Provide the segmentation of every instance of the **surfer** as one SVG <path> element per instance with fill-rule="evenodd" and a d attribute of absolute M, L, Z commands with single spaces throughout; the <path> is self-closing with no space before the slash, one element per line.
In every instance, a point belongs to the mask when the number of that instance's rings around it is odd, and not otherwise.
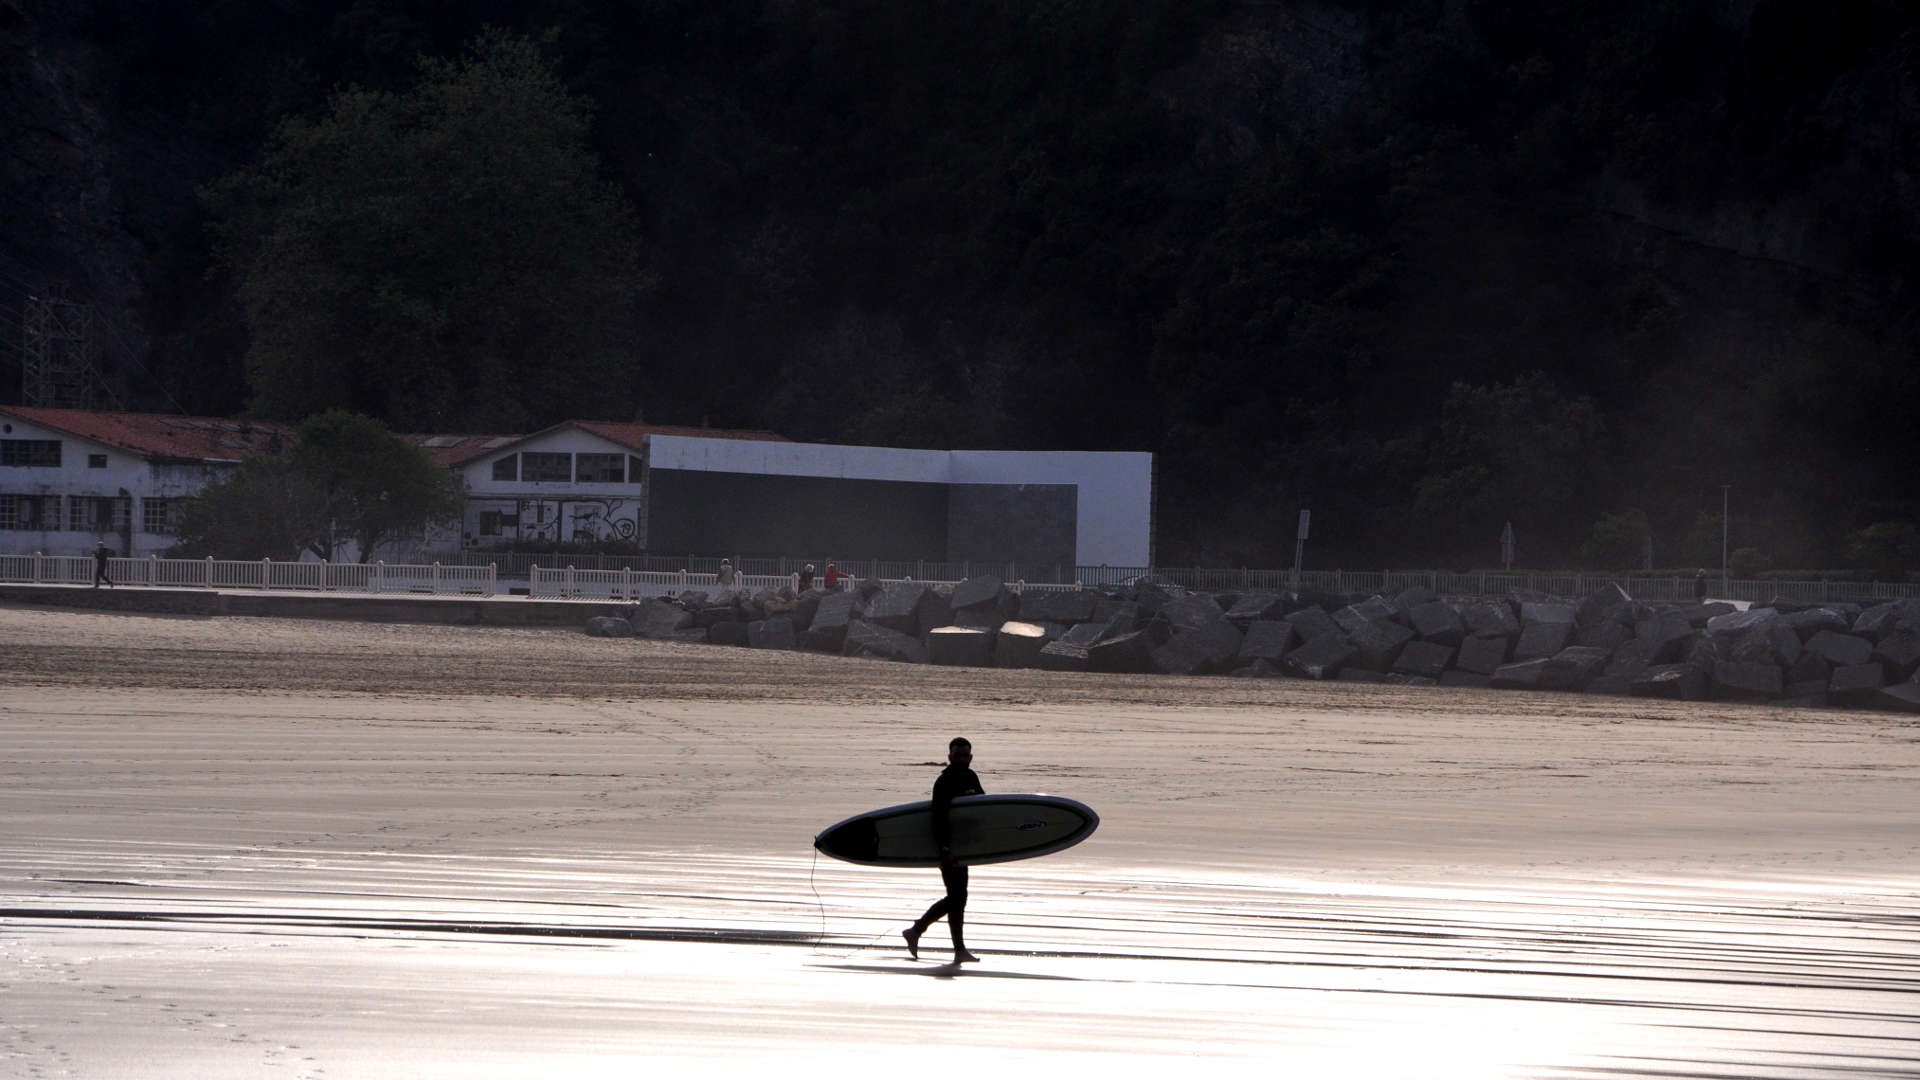
<path fill-rule="evenodd" d="M 920 938 L 931 925 L 943 917 L 947 917 L 954 949 L 954 963 L 977 962 L 978 958 L 964 946 L 964 917 L 968 888 L 968 868 L 953 855 L 950 819 L 951 803 L 956 797 L 984 794 L 979 779 L 970 767 L 972 756 L 970 741 L 962 736 L 950 740 L 948 765 L 935 781 L 932 792 L 932 829 L 940 856 L 940 870 L 946 893 L 903 933 L 911 956 L 918 959 Z"/>

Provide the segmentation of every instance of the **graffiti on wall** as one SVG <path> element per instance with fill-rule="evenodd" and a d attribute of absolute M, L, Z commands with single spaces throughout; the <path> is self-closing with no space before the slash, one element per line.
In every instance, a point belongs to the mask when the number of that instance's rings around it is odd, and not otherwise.
<path fill-rule="evenodd" d="M 642 502 L 634 498 L 566 498 L 475 501 L 467 533 L 477 542 L 483 544 L 497 540 L 593 541 L 606 540 L 633 540 L 638 534 Z"/>

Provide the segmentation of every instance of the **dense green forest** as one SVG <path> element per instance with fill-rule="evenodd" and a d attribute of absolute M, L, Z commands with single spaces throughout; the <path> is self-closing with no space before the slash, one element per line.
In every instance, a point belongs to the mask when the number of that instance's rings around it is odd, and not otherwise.
<path fill-rule="evenodd" d="M 904 446 L 1153 450 L 1159 463 L 1156 547 L 1161 564 L 1289 565 L 1297 510 L 1314 510 L 1310 564 L 1491 566 L 1510 520 L 1527 566 L 1718 566 L 1724 484 L 1742 569 L 1849 566 L 1888 572 L 1920 568 L 1919 424 L 1920 14 L 1897 2 L 1441 0 L 1233 3 L 1222 0 L 345 0 L 292 4 L 182 0 L 0 0 L 0 102 L 14 133 L 1 148 L 0 311 L 47 279 L 125 318 L 119 376 L 137 407 L 285 418 L 346 406 L 404 430 L 521 431 L 571 416 L 770 429 L 797 439 Z"/>

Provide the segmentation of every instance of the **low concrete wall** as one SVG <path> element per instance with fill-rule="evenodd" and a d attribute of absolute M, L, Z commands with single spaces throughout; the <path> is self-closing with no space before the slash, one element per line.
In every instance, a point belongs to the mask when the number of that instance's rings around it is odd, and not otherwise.
<path fill-rule="evenodd" d="M 629 605 L 611 602 L 545 601 L 514 597 L 462 597 L 374 596 L 342 594 L 241 593 L 198 590 L 125 587 L 95 589 L 75 586 L 0 585 L 0 602 L 136 613 L 252 616 L 467 625 L 578 627 L 591 616 L 621 614 Z"/>

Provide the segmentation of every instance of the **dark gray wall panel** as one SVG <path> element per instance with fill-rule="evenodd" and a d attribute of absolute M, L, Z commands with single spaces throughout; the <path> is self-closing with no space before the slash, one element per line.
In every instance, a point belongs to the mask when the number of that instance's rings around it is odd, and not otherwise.
<path fill-rule="evenodd" d="M 1076 564 L 1077 488 L 1072 485 L 980 485 L 952 485 L 949 505 L 947 559 L 953 561 L 1009 561 L 1055 563 L 1070 567 Z"/>
<path fill-rule="evenodd" d="M 648 512 L 648 550 L 658 553 L 726 553 L 751 556 L 944 559 L 948 536 L 948 484 L 760 475 L 657 469 L 649 473 Z"/>

